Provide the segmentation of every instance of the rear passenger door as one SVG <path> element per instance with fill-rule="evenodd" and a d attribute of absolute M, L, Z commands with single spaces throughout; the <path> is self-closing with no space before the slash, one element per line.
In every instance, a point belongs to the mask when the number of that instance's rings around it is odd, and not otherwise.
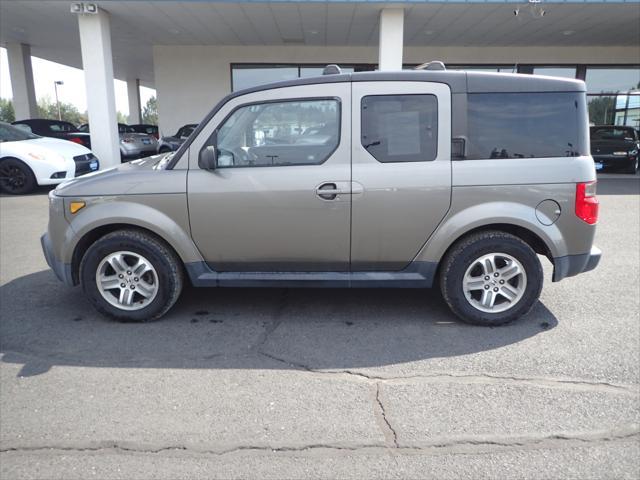
<path fill-rule="evenodd" d="M 352 179 L 353 183 L 352 216 L 351 271 L 396 271 L 407 267 L 444 217 L 450 206 L 451 184 L 451 94 L 448 85 L 428 82 L 354 82 L 352 89 Z"/>

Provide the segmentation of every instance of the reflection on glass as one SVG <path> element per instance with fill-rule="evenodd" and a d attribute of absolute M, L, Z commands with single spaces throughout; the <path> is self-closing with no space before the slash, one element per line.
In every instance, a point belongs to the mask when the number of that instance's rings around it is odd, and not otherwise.
<path fill-rule="evenodd" d="M 308 101 L 286 101 L 245 106 L 236 110 L 219 130 L 217 137 L 217 147 L 225 162 L 218 162 L 219 167 L 241 167 L 299 165 L 311 165 L 323 163 L 338 145 L 340 135 L 339 102 L 335 100 L 312 100 Z"/>
<path fill-rule="evenodd" d="M 467 157 L 474 159 L 578 156 L 589 152 L 588 147 L 579 132 L 579 125 L 583 122 L 584 98 L 580 93 L 504 93 L 500 94 L 468 94 L 468 126 L 469 136 Z"/>
<path fill-rule="evenodd" d="M 514 65 L 502 66 L 481 65 L 469 66 L 459 66 L 451 66 L 450 69 L 461 70 L 475 71 L 482 72 L 488 72 L 515 73 L 516 69 Z"/>
<path fill-rule="evenodd" d="M 591 125 L 610 125 L 614 123 L 616 104 L 616 96 L 610 96 L 601 95 L 597 96 L 588 96 L 588 104 L 589 120 Z"/>
<path fill-rule="evenodd" d="M 291 80 L 298 77 L 298 68 L 289 66 L 280 66 L 252 67 L 248 68 L 235 66 L 232 70 L 232 90 L 234 91 L 279 81 Z"/>
<path fill-rule="evenodd" d="M 533 71 L 534 74 L 541 75 L 557 77 L 566 78 L 575 78 L 576 74 L 576 67 L 535 67 Z"/>
<path fill-rule="evenodd" d="M 640 128 L 640 91 L 636 90 L 628 93 L 616 95 L 588 95 L 589 119 L 591 125 L 609 125 L 628 126 Z"/>
<path fill-rule="evenodd" d="M 431 161 L 435 159 L 437 154 L 437 98 L 433 95 L 388 95 L 366 96 L 362 99 L 361 105 L 362 135 L 361 142 L 364 148 L 379 162 L 410 162 Z"/>
<path fill-rule="evenodd" d="M 610 68 L 588 67 L 586 74 L 586 81 L 588 93 L 608 93 L 627 92 L 627 91 L 640 88 L 640 68 L 636 67 L 622 68 Z"/>

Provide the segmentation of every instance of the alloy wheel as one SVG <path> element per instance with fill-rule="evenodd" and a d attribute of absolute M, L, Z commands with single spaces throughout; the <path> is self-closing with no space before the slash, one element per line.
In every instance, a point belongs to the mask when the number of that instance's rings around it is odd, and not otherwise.
<path fill-rule="evenodd" d="M 511 255 L 503 253 L 489 253 L 474 260 L 467 269 L 463 278 L 463 288 L 466 300 L 475 308 L 483 312 L 492 313 L 503 312 L 511 308 L 522 299 L 526 289 L 527 277 L 523 265 Z"/>
<path fill-rule="evenodd" d="M 151 303 L 158 293 L 159 285 L 158 275 L 152 264 L 142 255 L 128 251 L 119 251 L 107 255 L 99 264 L 96 273 L 96 282 L 99 292 L 106 301 L 117 308 L 130 311 L 142 309 Z"/>

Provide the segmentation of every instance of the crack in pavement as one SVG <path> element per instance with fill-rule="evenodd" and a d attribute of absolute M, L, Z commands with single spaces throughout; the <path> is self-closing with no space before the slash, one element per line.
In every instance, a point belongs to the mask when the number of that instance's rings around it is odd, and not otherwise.
<path fill-rule="evenodd" d="M 288 305 L 289 299 L 289 289 L 284 289 L 276 302 L 274 311 L 272 314 L 272 320 L 267 324 L 263 325 L 265 331 L 259 336 L 254 345 L 249 348 L 250 351 L 255 351 L 259 352 L 262 347 L 266 342 L 271 334 L 279 327 L 283 320 L 283 314 Z"/>
<path fill-rule="evenodd" d="M 498 450 L 511 449 L 573 447 L 611 442 L 622 442 L 632 440 L 640 440 L 640 432 L 637 428 L 606 432 L 594 432 L 578 434 L 560 433 L 543 436 L 516 437 L 512 436 L 485 436 L 434 440 L 417 445 L 405 446 L 397 444 L 391 451 L 406 454 L 423 454 L 492 453 Z M 75 452 L 79 453 L 113 451 L 124 453 L 135 453 L 158 454 L 171 451 L 198 454 L 222 456 L 243 452 L 296 453 L 319 451 L 338 451 L 367 453 L 389 451 L 389 446 L 381 444 L 330 444 L 318 443 L 303 445 L 282 445 L 278 446 L 262 445 L 237 445 L 226 448 L 202 447 L 183 445 L 172 445 L 156 446 L 131 443 L 103 442 L 87 445 L 60 444 L 6 447 L 0 448 L 0 453 L 59 452 Z"/>
<path fill-rule="evenodd" d="M 396 432 L 386 415 L 386 411 L 384 406 L 380 398 L 380 384 L 376 382 L 375 400 L 379 409 L 377 413 L 380 414 L 375 416 L 380 419 L 380 422 L 384 428 L 382 428 L 384 436 L 387 442 L 387 443 L 391 443 L 393 447 L 397 449 L 399 446 Z"/>
<path fill-rule="evenodd" d="M 273 360 L 309 373 L 347 378 L 354 377 L 365 382 L 400 383 L 405 383 L 412 380 L 419 380 L 431 383 L 449 383 L 506 384 L 511 383 L 519 385 L 527 385 L 542 388 L 556 388 L 579 391 L 592 391 L 640 396 L 640 385 L 627 385 L 605 382 L 575 379 L 540 377 L 523 377 L 485 373 L 468 374 L 464 373 L 446 373 L 440 372 L 428 374 L 418 374 L 402 376 L 387 376 L 373 375 L 348 369 L 335 369 L 323 370 L 310 367 L 304 364 L 281 358 L 258 349 L 257 353 Z"/>
<path fill-rule="evenodd" d="M 413 380 L 424 381 L 430 383 L 495 384 L 507 384 L 526 385 L 542 388 L 552 388 L 577 391 L 586 391 L 640 396 L 640 384 L 622 384 L 584 379 L 558 378 L 548 377 L 531 377 L 507 375 L 500 375 L 488 373 L 455 373 L 437 372 L 426 374 L 417 374 L 393 376 L 375 375 L 349 369 L 317 369 L 304 364 L 276 356 L 261 349 L 271 334 L 281 325 L 281 319 L 274 318 L 256 343 L 248 349 L 251 353 L 263 356 L 277 362 L 307 373 L 339 377 L 348 380 L 354 379 L 372 383 L 379 382 L 391 384 L 396 383 L 406 383 Z M 21 363 L 22 359 L 31 358 L 45 361 L 47 368 L 56 361 L 61 362 L 69 358 L 63 358 L 53 355 L 44 355 L 33 352 L 21 352 L 5 349 L 0 354 L 0 363 Z M 195 359 L 187 356 L 184 360 L 210 360 L 217 357 L 233 358 L 247 356 L 247 352 L 234 354 L 214 354 Z M 114 368 L 128 368 L 133 367 L 135 362 L 120 358 L 120 362 L 113 364 Z M 6 356 L 12 358 L 7 361 Z"/>

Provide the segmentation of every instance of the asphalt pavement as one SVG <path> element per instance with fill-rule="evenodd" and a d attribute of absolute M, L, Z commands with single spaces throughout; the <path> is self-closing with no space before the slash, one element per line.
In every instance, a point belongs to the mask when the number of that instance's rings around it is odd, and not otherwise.
<path fill-rule="evenodd" d="M 0 197 L 0 478 L 4 479 L 347 478 L 395 478 L 640 479 L 640 176 L 603 175 L 599 183 L 601 214 L 596 243 L 604 252 L 600 266 L 593 272 L 552 284 L 550 264 L 544 259 L 545 285 L 540 301 L 530 315 L 508 326 L 493 328 L 474 327 L 457 322 L 436 290 L 240 289 L 186 289 L 175 308 L 162 321 L 146 324 L 115 323 L 96 314 L 77 288 L 64 287 L 47 268 L 38 241 L 47 224 L 47 190 L 23 197 Z"/>

